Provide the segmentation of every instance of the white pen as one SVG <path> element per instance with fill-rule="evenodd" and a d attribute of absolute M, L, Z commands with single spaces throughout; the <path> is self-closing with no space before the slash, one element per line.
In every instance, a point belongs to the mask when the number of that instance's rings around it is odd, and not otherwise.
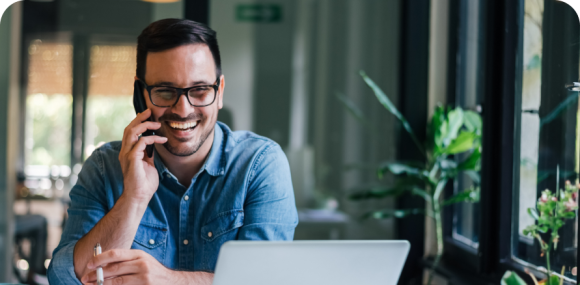
<path fill-rule="evenodd" d="M 96 268 L 97 278 L 97 285 L 103 285 L 104 281 L 104 277 L 102 267 L 100 266 Z M 99 243 L 98 242 L 94 248 L 94 256 L 96 256 L 102 253 L 101 247 Z"/>

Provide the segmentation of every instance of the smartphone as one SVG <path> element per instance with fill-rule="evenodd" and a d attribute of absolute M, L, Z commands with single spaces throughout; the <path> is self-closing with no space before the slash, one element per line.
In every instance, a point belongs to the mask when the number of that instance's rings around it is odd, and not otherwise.
<path fill-rule="evenodd" d="M 143 112 L 147 109 L 146 103 L 144 97 L 143 87 L 138 80 L 135 80 L 134 85 L 134 90 L 133 103 L 135 110 L 137 114 Z M 146 152 L 148 157 L 151 158 L 153 154 L 154 145 L 146 145 Z M 146 136 L 155 135 L 155 132 L 152 130 L 148 130 L 140 136 Z M 146 121 L 153 121 L 150 116 Z"/>

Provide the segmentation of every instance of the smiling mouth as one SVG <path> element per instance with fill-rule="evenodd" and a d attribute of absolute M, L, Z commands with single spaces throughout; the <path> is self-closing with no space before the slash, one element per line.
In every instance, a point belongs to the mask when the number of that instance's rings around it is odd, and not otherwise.
<path fill-rule="evenodd" d="M 167 121 L 167 123 L 171 129 L 180 130 L 188 130 L 193 129 L 197 126 L 198 122 L 198 121 L 185 122 L 181 122 Z"/>

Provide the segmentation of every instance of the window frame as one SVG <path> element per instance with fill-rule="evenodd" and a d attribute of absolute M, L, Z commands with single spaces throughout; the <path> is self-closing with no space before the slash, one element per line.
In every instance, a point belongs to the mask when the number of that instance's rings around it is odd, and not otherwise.
<path fill-rule="evenodd" d="M 579 71 L 579 57 L 580 47 L 569 49 L 570 44 L 580 42 L 580 27 L 577 23 L 578 17 L 572 8 L 564 2 L 544 1 L 544 15 L 542 29 L 543 37 L 542 68 L 542 81 L 541 94 L 563 91 L 565 84 L 578 80 Z M 522 33 L 517 52 L 518 58 L 516 76 L 516 86 L 512 118 L 514 122 L 513 153 L 512 187 L 509 192 L 512 196 L 509 204 L 505 200 L 500 209 L 504 217 L 509 215 L 510 219 L 500 220 L 500 240 L 511 240 L 509 247 L 504 246 L 500 252 L 501 265 L 519 269 L 525 267 L 513 258 L 514 250 L 519 247 L 517 236 L 519 236 L 518 227 L 514 224 L 513 217 L 517 211 L 519 200 L 512 198 L 519 197 L 519 164 L 515 164 L 515 161 L 520 161 L 521 108 L 522 92 L 521 88 L 523 71 L 523 33 Z M 521 26 L 523 31 L 524 2 L 521 6 Z M 539 186 L 536 194 L 540 195 L 541 187 Z M 538 275 L 538 270 L 529 269 Z M 501 141 L 508 141 L 504 136 Z M 566 60 L 573 64 L 565 64 Z M 509 123 L 506 117 L 504 123 Z"/>
<path fill-rule="evenodd" d="M 522 82 L 523 67 L 522 62 L 523 48 L 524 0 L 508 1 L 491 0 L 482 2 L 485 39 L 485 59 L 498 58 L 502 60 L 485 60 L 484 73 L 483 124 L 481 182 L 479 246 L 476 250 L 450 237 L 452 229 L 452 210 L 448 208 L 445 218 L 445 249 L 442 266 L 437 272 L 449 278 L 450 284 L 462 283 L 487 282 L 498 283 L 506 270 L 516 271 L 526 282 L 532 282 L 531 278 L 525 273 L 523 265 L 513 259 L 512 250 L 518 240 L 511 238 L 519 233 L 512 220 L 519 189 L 519 170 L 515 164 L 519 159 Z M 457 36 L 460 9 L 458 7 L 461 0 L 451 0 L 450 12 L 448 98 L 452 103 L 455 95 L 456 77 L 455 55 L 458 51 Z M 552 9 L 557 5 L 568 5 L 562 2 L 550 3 L 546 0 L 544 11 Z M 579 34 L 576 30 L 571 32 L 577 43 Z M 556 48 L 562 42 L 550 43 Z M 541 272 L 531 269 L 538 276 L 542 276 Z M 571 17 L 577 22 L 578 18 L 574 13 Z M 454 189 L 448 189 L 446 193 L 452 193 Z M 542 30 L 546 31 L 548 25 L 544 25 Z M 546 73 L 543 65 L 542 76 Z M 574 76 L 578 77 L 578 67 Z M 575 55 L 576 63 L 579 55 Z M 552 84 L 564 84 L 560 82 Z"/>
<path fill-rule="evenodd" d="M 465 86 L 465 72 L 463 72 L 466 67 L 463 63 L 466 50 L 467 34 L 466 28 L 467 20 L 467 4 L 469 0 L 450 0 L 449 13 L 448 68 L 447 101 L 449 105 L 453 105 L 458 104 L 463 101 L 460 97 Z M 447 264 L 452 265 L 457 268 L 471 272 L 480 272 L 482 266 L 480 258 L 480 249 L 482 241 L 481 236 L 479 239 L 479 244 L 477 248 L 472 247 L 458 240 L 453 237 L 454 224 L 455 206 L 444 208 L 444 258 Z M 485 33 L 487 20 L 485 18 L 487 6 L 485 1 L 481 1 L 479 5 L 480 11 L 479 25 L 481 33 L 479 36 L 483 37 L 482 43 L 486 43 L 487 36 Z M 450 197 L 454 194 L 455 188 L 451 182 L 445 190 L 446 197 Z M 478 64 L 486 62 L 480 59 L 486 56 L 478 53 Z M 478 49 L 485 52 L 488 48 L 480 43 Z M 460 257 L 461 262 L 453 262 Z M 481 235 L 481 228 L 479 228 L 479 235 Z M 482 102 L 477 102 L 478 105 L 482 105 Z"/>

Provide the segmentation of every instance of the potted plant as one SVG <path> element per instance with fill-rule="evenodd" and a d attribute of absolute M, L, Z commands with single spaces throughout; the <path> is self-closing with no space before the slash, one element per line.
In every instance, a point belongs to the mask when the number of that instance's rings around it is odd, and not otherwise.
<path fill-rule="evenodd" d="M 551 269 L 551 261 L 550 256 L 551 252 L 556 250 L 560 239 L 559 230 L 564 225 L 566 220 L 576 218 L 575 212 L 578 208 L 577 201 L 578 189 L 580 188 L 580 184 L 573 185 L 567 180 L 564 189 L 559 189 L 554 193 L 547 189 L 541 193 L 535 208 L 528 208 L 528 214 L 537 222 L 528 226 L 523 230 L 523 234 L 531 237 L 538 241 L 541 248 L 541 256 L 546 258 L 546 263 L 547 275 L 546 279 L 538 282 L 533 274 L 527 272 L 533 280 L 534 284 L 559 285 L 563 284 L 563 278 L 565 267 L 562 268 L 561 277 L 557 277 Z M 511 271 L 507 271 L 502 279 L 502 284 L 509 285 L 515 285 L 526 284 L 517 274 Z"/>
<path fill-rule="evenodd" d="M 443 253 L 443 237 L 442 210 L 444 206 L 462 202 L 477 202 L 479 198 L 479 174 L 481 155 L 481 139 L 482 121 L 480 116 L 476 112 L 464 110 L 458 107 L 453 109 L 442 106 L 437 107 L 428 125 L 426 141 L 422 142 L 418 139 L 415 132 L 404 117 L 380 88 L 362 70 L 360 74 L 381 104 L 400 121 L 404 129 L 411 137 L 418 150 L 423 154 L 425 160 L 416 162 L 384 162 L 377 168 L 377 176 L 381 179 L 386 172 L 390 172 L 396 176 L 396 181 L 392 187 L 375 186 L 356 192 L 349 197 L 353 200 L 380 199 L 410 193 L 425 200 L 430 207 L 426 209 L 383 209 L 370 211 L 363 217 L 381 219 L 393 217 L 400 218 L 414 214 L 423 214 L 434 220 L 436 230 L 437 250 L 434 263 L 429 275 L 427 284 L 431 283 L 434 271 L 439 263 Z M 473 182 L 473 186 L 447 198 L 443 197 L 444 190 L 450 181 L 456 178 L 460 174 L 467 174 Z M 339 98 L 352 114 L 362 121 L 366 121 L 363 117 L 362 112 L 350 101 L 345 97 L 339 95 Z"/>

